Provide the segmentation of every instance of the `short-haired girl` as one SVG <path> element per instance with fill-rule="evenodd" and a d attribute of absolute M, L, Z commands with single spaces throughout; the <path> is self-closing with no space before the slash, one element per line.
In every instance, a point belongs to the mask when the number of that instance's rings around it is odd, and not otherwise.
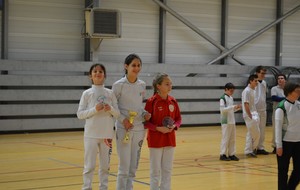
<path fill-rule="evenodd" d="M 112 150 L 112 139 L 114 135 L 114 124 L 115 120 L 120 114 L 118 109 L 116 97 L 112 91 L 104 87 L 104 83 L 106 76 L 106 68 L 101 64 L 95 64 L 90 67 L 89 76 L 92 82 L 92 87 L 83 92 L 80 101 L 77 116 L 80 119 L 85 119 L 84 134 L 84 156 L 83 185 L 82 190 L 88 190 L 92 189 L 92 183 L 93 175 L 96 165 L 96 158 L 98 153 L 99 161 L 99 185 L 100 189 L 108 189 L 108 180 L 110 164 L 110 158 Z"/>

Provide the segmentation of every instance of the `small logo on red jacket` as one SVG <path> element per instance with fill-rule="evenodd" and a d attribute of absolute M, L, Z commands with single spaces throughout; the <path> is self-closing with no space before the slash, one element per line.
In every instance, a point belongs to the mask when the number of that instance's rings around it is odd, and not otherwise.
<path fill-rule="evenodd" d="M 169 107 L 169 111 L 172 112 L 174 111 L 174 105 L 170 104 Z"/>

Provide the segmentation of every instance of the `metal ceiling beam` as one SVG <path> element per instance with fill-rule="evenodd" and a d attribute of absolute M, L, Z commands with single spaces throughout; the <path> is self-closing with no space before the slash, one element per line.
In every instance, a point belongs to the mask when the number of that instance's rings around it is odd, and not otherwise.
<path fill-rule="evenodd" d="M 166 47 L 166 12 L 163 8 L 159 7 L 159 48 L 158 59 L 158 63 L 165 63 Z M 167 0 L 159 0 L 165 4 Z"/>
<path fill-rule="evenodd" d="M 276 25 L 276 37 L 275 54 L 275 66 L 281 66 L 282 64 L 282 41 L 283 23 L 281 22 Z M 276 12 L 276 17 L 277 19 L 281 17 L 283 14 L 283 0 L 277 0 L 276 7 L 277 7 Z"/>
<path fill-rule="evenodd" d="M 227 47 L 228 30 L 228 0 L 221 0 L 221 41 L 220 39 L 222 47 Z M 225 65 L 228 59 L 224 58 L 220 60 L 220 64 L 223 65 Z"/>
<path fill-rule="evenodd" d="M 261 35 L 261 34 L 265 32 L 275 25 L 279 23 L 296 12 L 300 9 L 300 5 L 297 6 L 289 11 L 281 17 L 278 19 L 272 22 L 266 26 L 256 32 L 245 39 L 228 50 L 225 51 L 220 55 L 206 64 L 210 65 L 231 54 L 236 50 L 238 49 L 250 41 Z"/>
<path fill-rule="evenodd" d="M 1 13 L 2 11 L 1 32 L 1 59 L 8 59 L 8 0 L 3 0 L 2 9 Z"/>
<path fill-rule="evenodd" d="M 205 33 L 198 28 L 198 27 L 194 25 L 189 21 L 180 15 L 179 14 L 164 3 L 159 0 L 152 0 L 157 4 L 163 9 L 167 11 L 176 18 L 191 29 L 208 41 L 213 45 L 218 48 L 222 53 L 227 50 L 229 49 L 223 46 L 218 42 L 213 39 Z M 244 64 L 240 59 L 239 61 L 237 57 L 233 58 L 234 56 L 235 55 L 231 55 L 233 60 L 238 61 L 236 62 L 242 65 L 244 65 Z"/>
<path fill-rule="evenodd" d="M 184 24 L 190 28 L 198 34 L 208 41 L 213 45 L 222 51 L 224 51 L 226 48 L 220 45 L 220 44 L 205 33 L 203 32 L 189 21 L 180 15 L 175 11 L 163 3 L 158 0 L 152 0 L 162 8 L 169 12 L 172 15 L 179 20 Z"/>

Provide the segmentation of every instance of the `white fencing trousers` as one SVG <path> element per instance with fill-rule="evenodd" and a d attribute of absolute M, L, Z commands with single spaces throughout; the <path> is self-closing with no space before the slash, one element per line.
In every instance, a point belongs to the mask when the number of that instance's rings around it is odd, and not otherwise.
<path fill-rule="evenodd" d="M 255 115 L 251 117 L 253 118 L 251 119 L 248 117 L 244 118 L 246 124 L 247 130 L 246 139 L 245 154 L 253 153 L 253 150 L 257 149 L 258 144 L 259 142 L 260 136 L 259 121 L 259 117 Z"/>
<path fill-rule="evenodd" d="M 236 144 L 235 146 L 236 138 L 236 128 L 235 124 L 222 124 L 222 136 L 220 148 L 220 155 L 224 155 L 223 154 L 227 155 L 227 152 L 229 156 L 235 155 L 236 151 Z"/>
<path fill-rule="evenodd" d="M 275 113 L 276 109 L 273 109 L 272 120 L 272 137 L 271 144 L 272 148 L 275 148 L 276 147 L 275 138 Z"/>
<path fill-rule="evenodd" d="M 117 190 L 132 190 L 133 188 L 133 182 L 137 170 L 141 152 L 143 141 L 145 137 L 145 130 L 138 131 L 134 131 L 130 130 L 129 133 L 129 137 L 130 139 L 128 143 L 123 143 L 123 139 L 125 135 L 125 129 L 119 128 L 117 128 L 116 137 L 116 142 L 119 161 L 118 171 L 117 182 Z"/>
<path fill-rule="evenodd" d="M 259 123 L 260 135 L 259 143 L 257 148 L 260 150 L 261 150 L 265 149 L 264 145 L 265 137 L 266 119 L 267 121 L 266 111 L 258 111 L 258 113 L 260 121 Z"/>
<path fill-rule="evenodd" d="M 97 155 L 98 153 L 99 163 L 99 170 L 98 174 L 99 176 L 99 189 L 102 190 L 107 190 L 108 188 L 108 177 L 109 175 L 110 157 L 112 149 L 111 144 L 111 138 L 109 143 L 107 139 L 87 138 L 86 136 L 84 139 L 84 147 L 85 151 L 84 156 L 84 160 L 83 181 L 83 185 L 82 190 L 91 190 L 92 188 L 92 183 L 94 171 L 96 166 L 96 161 Z"/>
<path fill-rule="evenodd" d="M 171 188 L 171 179 L 173 163 L 174 153 L 175 148 L 173 147 L 163 147 L 161 148 L 149 148 L 150 154 L 150 190 L 170 190 Z"/>

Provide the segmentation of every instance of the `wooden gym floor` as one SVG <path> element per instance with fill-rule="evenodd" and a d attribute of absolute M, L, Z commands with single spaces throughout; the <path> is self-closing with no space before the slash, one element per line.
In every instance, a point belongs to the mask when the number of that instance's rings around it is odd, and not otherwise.
<path fill-rule="evenodd" d="M 196 190 L 200 189 L 213 190 L 226 190 L 245 189 L 270 190 L 277 189 L 277 171 L 276 156 L 272 154 L 266 156 L 260 155 L 256 158 L 246 158 L 243 153 L 245 142 L 246 131 L 245 126 L 237 126 L 237 155 L 241 161 L 219 161 L 219 150 L 221 134 L 221 130 L 219 126 L 214 127 L 204 127 L 182 128 L 177 132 L 177 146 L 175 150 L 175 158 L 173 167 L 172 186 L 172 190 Z M 83 151 L 83 131 L 75 132 L 58 132 L 40 133 L 10 134 L 0 135 L 0 189 L 7 190 L 70 190 L 81 189 L 82 183 Z M 147 143 L 145 141 L 143 148 L 137 176 L 134 185 L 134 189 L 139 190 L 144 190 L 149 189 L 149 163 Z M 113 153 L 111 159 L 111 175 L 109 178 L 109 189 L 114 190 L 116 185 L 117 164 L 117 156 L 114 142 Z M 271 127 L 267 127 L 266 132 L 266 140 L 265 145 L 267 150 L 271 152 Z M 96 171 L 93 184 L 93 189 L 98 189 L 98 176 Z"/>

